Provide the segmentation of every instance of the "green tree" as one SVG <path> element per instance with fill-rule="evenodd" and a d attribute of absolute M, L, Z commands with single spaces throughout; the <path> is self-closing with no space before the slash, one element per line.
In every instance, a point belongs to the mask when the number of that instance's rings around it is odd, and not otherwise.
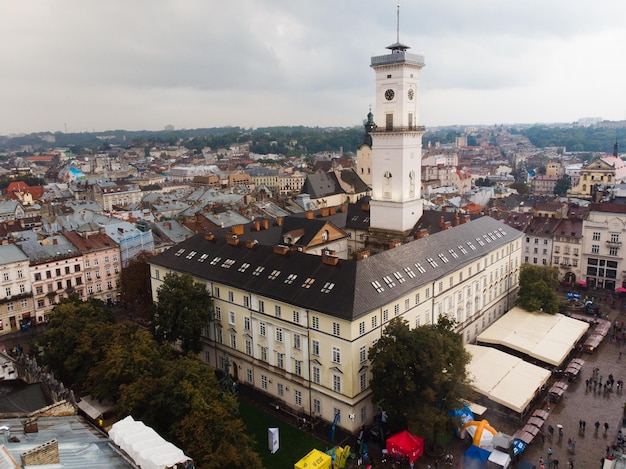
<path fill-rule="evenodd" d="M 528 185 L 522 182 L 515 182 L 507 186 L 515 190 L 521 195 L 525 195 L 530 193 L 530 189 Z"/>
<path fill-rule="evenodd" d="M 51 313 L 48 327 L 39 339 L 38 344 L 44 348 L 43 362 L 68 386 L 82 389 L 85 385 L 89 372 L 104 355 L 111 333 L 114 322 L 111 312 L 98 300 L 82 301 L 75 295 L 58 304 Z"/>
<path fill-rule="evenodd" d="M 199 468 L 218 469 L 224 467 L 262 469 L 262 464 L 259 457 L 253 450 L 253 442 L 246 433 L 244 424 L 238 415 L 238 405 L 235 396 L 229 393 L 223 393 L 212 370 L 193 357 L 187 356 L 166 362 L 161 374 L 151 376 L 147 375 L 124 387 L 118 404 L 122 412 L 140 419 L 170 440 L 179 442 L 187 454 L 194 459 Z"/>
<path fill-rule="evenodd" d="M 150 253 L 144 251 L 136 257 L 128 262 L 121 272 L 120 282 L 122 303 L 127 312 L 132 312 L 135 316 L 147 318 L 153 304 L 150 276 L 150 269 L 147 262 L 151 255 Z"/>
<path fill-rule="evenodd" d="M 518 304 L 523 308 L 532 312 L 541 311 L 552 314 L 557 313 L 559 308 L 559 301 L 557 293 L 558 277 L 558 272 L 555 268 L 543 266 L 537 266 L 526 263 L 522 265 L 520 273 L 520 288 L 518 298 Z"/>
<path fill-rule="evenodd" d="M 100 399 L 107 399 L 116 402 L 120 397 L 120 393 L 122 388 L 135 382 L 146 376 L 161 376 L 165 361 L 171 349 L 158 346 L 149 331 L 145 330 L 130 322 L 123 322 L 110 329 L 110 336 L 102 357 L 88 372 L 87 386 L 93 396 Z"/>
<path fill-rule="evenodd" d="M 183 353 L 192 352 L 198 354 L 201 350 L 201 331 L 213 317 L 213 302 L 210 294 L 202 283 L 196 283 L 190 275 L 168 274 L 164 279 L 164 283 L 158 288 L 156 309 L 153 319 L 153 324 L 155 337 L 159 342 L 166 341 L 173 343 L 179 341 Z"/>
<path fill-rule="evenodd" d="M 454 427 L 455 421 L 449 412 L 462 407 L 462 399 L 471 398 L 472 392 L 465 366 L 470 362 L 470 356 L 463 346 L 462 337 L 454 331 L 454 323 L 442 315 L 438 323 L 410 329 L 407 321 L 397 318 L 393 319 L 385 329 L 383 335 L 370 350 L 369 355 L 372 365 L 372 378 L 370 385 L 373 392 L 373 398 L 388 414 L 392 426 L 407 427 L 410 431 L 423 434 L 425 428 L 430 432 L 431 444 L 435 444 L 441 432 Z"/>
<path fill-rule="evenodd" d="M 564 196 L 568 193 L 567 192 L 571 187 L 571 179 L 569 175 L 564 175 L 563 177 L 557 180 L 555 184 L 554 193 L 559 196 Z"/>

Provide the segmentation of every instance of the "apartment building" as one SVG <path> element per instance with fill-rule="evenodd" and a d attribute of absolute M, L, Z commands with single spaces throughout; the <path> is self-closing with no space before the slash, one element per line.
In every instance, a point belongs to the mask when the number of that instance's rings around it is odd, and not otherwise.
<path fill-rule="evenodd" d="M 75 293 L 81 298 L 84 294 L 84 269 L 82 253 L 75 247 L 62 235 L 57 235 L 39 238 L 36 233 L 27 231 L 21 233 L 22 238 L 16 242 L 29 258 L 30 262 L 30 277 L 33 293 L 35 314 L 37 322 L 43 322 L 59 300 Z"/>
<path fill-rule="evenodd" d="M 550 266 L 552 263 L 553 239 L 553 231 L 560 220 L 554 218 L 534 217 L 526 227 L 524 241 L 524 262 L 534 265 Z"/>
<path fill-rule="evenodd" d="M 120 247 L 109 236 L 102 232 L 80 232 L 74 231 L 65 233 L 65 237 L 82 253 L 85 282 L 84 281 L 84 297 L 89 298 L 95 298 L 109 304 L 117 301 L 120 286 L 121 264 L 121 258 Z"/>
<path fill-rule="evenodd" d="M 29 257 L 14 244 L 0 245 L 0 279 L 1 283 L 0 290 L 0 334 L 18 331 L 25 324 L 30 324 L 35 317 L 31 281 L 29 277 Z"/>
<path fill-rule="evenodd" d="M 582 259 L 583 267 L 581 280 L 586 282 L 588 287 L 603 288 L 614 291 L 618 287 L 626 287 L 626 263 L 624 259 L 625 255 L 623 244 L 626 239 L 626 204 L 610 202 L 605 202 L 600 204 L 591 204 L 589 215 L 583 222 L 583 255 Z"/>
<path fill-rule="evenodd" d="M 582 272 L 583 227 L 583 223 L 582 219 L 572 218 L 561 219 L 555 227 L 553 231 L 552 245 L 553 249 L 552 258 L 552 266 L 559 270 L 559 280 L 572 286 L 583 277 Z"/>
<path fill-rule="evenodd" d="M 106 211 L 112 211 L 114 206 L 121 206 L 126 207 L 131 204 L 139 204 L 145 195 L 138 184 L 118 184 L 114 182 L 101 182 L 92 186 L 93 198 Z"/>

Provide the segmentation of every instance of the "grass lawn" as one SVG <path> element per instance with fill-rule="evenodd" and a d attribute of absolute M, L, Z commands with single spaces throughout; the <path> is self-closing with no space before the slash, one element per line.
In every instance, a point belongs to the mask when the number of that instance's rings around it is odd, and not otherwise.
<path fill-rule="evenodd" d="M 284 469 L 293 468 L 294 464 L 314 448 L 323 451 L 330 447 L 327 442 L 317 439 L 309 433 L 298 429 L 294 426 L 290 425 L 252 405 L 240 400 L 240 410 L 241 416 L 247 427 L 248 433 L 252 435 L 256 441 L 256 450 L 262 458 L 266 469 Z M 267 428 L 279 428 L 279 449 L 275 454 L 271 454 L 268 448 Z"/>

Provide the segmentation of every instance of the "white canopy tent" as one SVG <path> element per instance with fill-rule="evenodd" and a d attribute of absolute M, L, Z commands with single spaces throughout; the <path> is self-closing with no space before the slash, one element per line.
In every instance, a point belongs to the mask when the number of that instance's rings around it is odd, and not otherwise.
<path fill-rule="evenodd" d="M 490 347 L 478 346 L 466 343 L 465 347 L 472 357 L 468 367 L 468 373 L 472 383 L 472 387 L 481 395 L 518 413 L 523 413 L 541 388 L 547 383 L 551 375 L 549 371 L 538 366 L 530 364 L 521 359 Z"/>
<path fill-rule="evenodd" d="M 518 351 L 543 362 L 555 366 L 561 366 L 578 342 L 588 330 L 590 324 L 559 314 L 550 314 L 538 312 L 532 313 L 518 307 L 514 307 L 478 336 L 477 343 L 482 344 L 496 344 Z"/>
<path fill-rule="evenodd" d="M 174 466 L 179 463 L 191 462 L 192 460 L 183 453 L 183 451 L 167 441 L 160 436 L 151 428 L 147 426 L 140 421 L 136 421 L 130 416 L 127 417 L 113 424 L 109 433 L 111 440 L 132 458 L 136 465 L 144 469 L 166 469 Z"/>

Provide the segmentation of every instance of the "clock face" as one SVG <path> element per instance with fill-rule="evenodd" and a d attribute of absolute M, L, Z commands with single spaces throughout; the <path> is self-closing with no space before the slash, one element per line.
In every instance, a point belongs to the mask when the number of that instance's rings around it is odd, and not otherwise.
<path fill-rule="evenodd" d="M 409 100 L 413 100 L 414 96 L 414 91 L 413 89 L 409 89 L 408 92 L 408 98 Z"/>
<path fill-rule="evenodd" d="M 394 98 L 395 94 L 393 90 L 391 89 L 389 89 L 385 91 L 385 96 L 386 100 L 390 101 Z"/>

